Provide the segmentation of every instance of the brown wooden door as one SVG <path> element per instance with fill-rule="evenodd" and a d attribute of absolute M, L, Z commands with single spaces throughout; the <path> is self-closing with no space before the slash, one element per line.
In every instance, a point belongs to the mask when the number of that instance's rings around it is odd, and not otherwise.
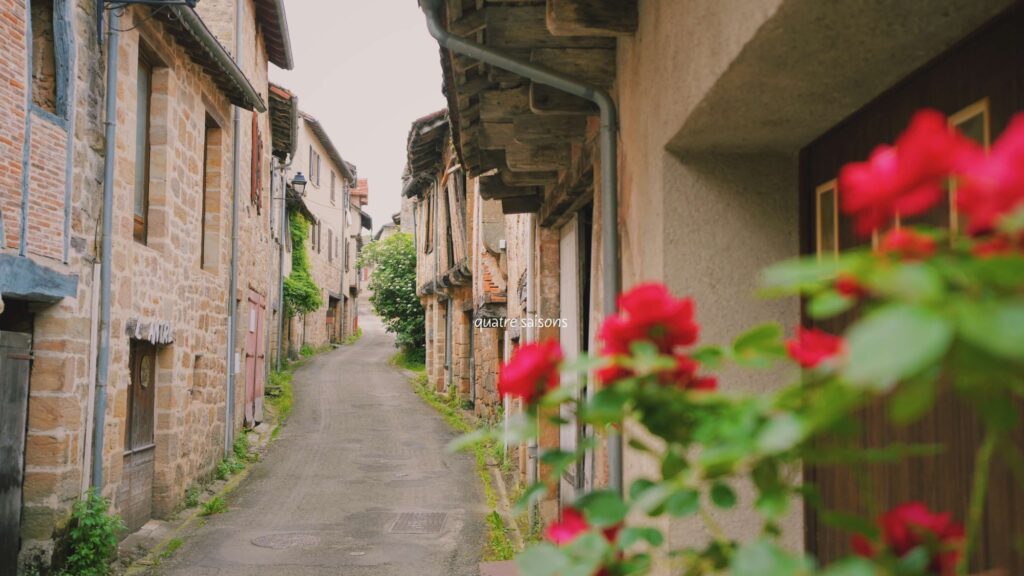
<path fill-rule="evenodd" d="M 0 331 L 0 574 L 16 574 L 18 554 L 20 547 L 20 528 L 27 411 L 31 357 L 31 336 L 27 334 Z"/>
<path fill-rule="evenodd" d="M 247 328 L 246 345 L 246 373 L 244 415 L 246 424 L 251 426 L 262 421 L 262 404 L 264 388 L 265 370 L 265 339 L 263 335 L 266 309 L 264 297 L 254 291 L 250 291 L 248 302 L 249 320 Z"/>
<path fill-rule="evenodd" d="M 1019 5 L 968 40 L 913 75 L 805 148 L 801 155 L 801 222 L 803 251 L 808 254 L 820 253 L 823 258 L 852 247 L 870 245 L 873 239 L 855 236 L 851 221 L 834 210 L 837 193 L 831 185 L 843 163 L 865 159 L 877 144 L 894 141 L 916 110 L 926 107 L 938 108 L 970 136 L 980 140 L 997 137 L 1014 113 L 1024 108 L 1024 12 Z M 942 443 L 948 448 L 938 457 L 906 459 L 895 464 L 860 466 L 853 470 L 822 466 L 806 468 L 806 479 L 819 488 L 826 508 L 870 517 L 901 502 L 918 499 L 935 509 L 951 511 L 960 521 L 965 521 L 973 469 L 973 457 L 981 438 L 981 428 L 968 405 L 947 390 L 941 394 L 932 413 L 911 426 L 892 426 L 882 405 L 870 406 L 857 415 L 858 431 L 846 441 L 854 447 L 878 447 L 895 443 Z M 1024 557 L 1020 552 L 1024 536 L 1024 486 L 1014 480 L 1003 462 L 996 462 L 981 539 L 972 569 L 1005 568 L 1012 574 L 1024 574 Z M 848 534 L 832 527 L 812 506 L 806 507 L 806 546 L 825 563 L 850 553 Z M 955 229 L 956 216 L 948 199 L 942 205 L 913 221 Z M 834 333 L 842 332 L 857 316 L 853 314 L 816 325 Z M 867 510 L 867 500 L 878 500 L 881 510 Z M 833 439 L 822 443 L 823 449 L 837 445 L 841 440 Z M 1017 444 L 1024 447 L 1024 435 L 1018 430 Z"/>
<path fill-rule="evenodd" d="M 155 460 L 154 426 L 156 373 L 156 347 L 148 342 L 133 340 L 130 345 L 129 363 L 130 379 L 127 394 L 127 424 L 125 436 L 124 471 L 119 493 L 120 512 L 129 531 L 138 530 L 152 517 L 153 484 Z"/>

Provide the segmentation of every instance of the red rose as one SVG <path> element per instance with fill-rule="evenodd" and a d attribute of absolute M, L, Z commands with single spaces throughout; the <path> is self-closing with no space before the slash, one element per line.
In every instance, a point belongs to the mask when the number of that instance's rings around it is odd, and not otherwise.
<path fill-rule="evenodd" d="M 906 228 L 890 230 L 882 240 L 879 247 L 879 251 L 884 254 L 889 254 L 907 260 L 921 260 L 926 259 L 934 255 L 936 248 L 935 240 L 931 237 Z"/>
<path fill-rule="evenodd" d="M 1004 234 L 1000 234 L 977 241 L 972 248 L 972 254 L 977 257 L 982 259 L 1000 256 L 1009 256 L 1015 254 L 1024 254 L 1024 234 L 1016 239 Z"/>
<path fill-rule="evenodd" d="M 619 313 L 606 319 L 599 330 L 599 337 L 604 343 L 603 353 L 608 354 L 629 354 L 632 341 L 644 340 L 654 343 L 662 353 L 671 354 L 676 348 L 691 345 L 696 342 L 699 332 L 699 327 L 694 320 L 694 308 L 692 300 L 675 298 L 663 283 L 644 283 L 636 286 L 618 297 Z"/>
<path fill-rule="evenodd" d="M 979 146 L 971 143 L 962 149 L 957 162 L 959 185 L 957 189 L 957 209 L 968 217 L 968 231 L 973 234 L 992 230 L 1001 218 L 1024 205 L 1024 114 L 1017 114 L 988 154 Z"/>
<path fill-rule="evenodd" d="M 922 110 L 913 117 L 907 129 L 892 146 L 884 145 L 877 147 L 866 162 L 851 163 L 841 169 L 838 180 L 841 205 L 844 212 L 856 217 L 855 229 L 858 234 L 866 235 L 892 221 L 896 215 L 911 216 L 923 213 L 939 202 L 943 195 L 945 179 L 949 176 L 966 139 L 949 129 L 945 117 L 935 110 Z"/>
<path fill-rule="evenodd" d="M 574 508 L 566 507 L 562 512 L 561 520 L 548 526 L 546 533 L 547 539 L 558 545 L 563 545 L 570 542 L 580 535 L 588 531 L 591 527 L 584 518 L 583 514 Z M 621 524 L 603 529 L 602 533 L 610 543 L 614 542 L 622 528 Z"/>
<path fill-rule="evenodd" d="M 842 295 L 852 299 L 859 299 L 869 295 L 868 289 L 863 286 L 856 277 L 843 274 L 836 279 L 834 287 L 837 292 Z"/>
<path fill-rule="evenodd" d="M 564 357 L 559 342 L 552 340 L 543 342 L 526 344 L 520 347 L 514 352 L 509 362 L 502 367 L 499 376 L 498 389 L 501 396 L 521 397 L 530 404 L 558 385 L 559 379 L 558 366 Z"/>
<path fill-rule="evenodd" d="M 841 338 L 820 330 L 799 328 L 797 333 L 797 337 L 788 341 L 786 345 L 789 356 L 795 360 L 804 368 L 813 368 L 824 362 L 834 358 L 842 353 L 845 341 Z"/>
<path fill-rule="evenodd" d="M 881 542 L 876 545 L 863 536 L 856 536 L 850 541 L 854 550 L 860 556 L 873 557 L 881 553 L 890 553 L 899 558 L 916 548 L 925 546 L 931 555 L 929 573 L 941 576 L 953 576 L 960 555 L 964 534 L 963 527 L 952 519 L 951 513 L 933 513 L 922 502 L 908 502 L 900 505 L 879 517 L 878 522 L 881 529 Z"/>

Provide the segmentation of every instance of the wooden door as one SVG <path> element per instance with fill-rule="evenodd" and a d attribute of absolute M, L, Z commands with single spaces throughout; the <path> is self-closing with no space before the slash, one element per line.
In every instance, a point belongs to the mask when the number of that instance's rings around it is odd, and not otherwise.
<path fill-rule="evenodd" d="M 143 341 L 133 340 L 130 345 L 129 360 L 130 375 L 127 396 L 127 411 L 123 476 L 119 494 L 120 512 L 129 531 L 134 531 L 142 527 L 152 516 L 152 506 L 155 453 L 154 433 L 156 350 L 155 345 Z"/>
<path fill-rule="evenodd" d="M 31 335 L 12 332 L 0 332 L 0 574 L 16 574 L 20 540 L 20 527 L 26 427 L 31 357 Z"/>
<path fill-rule="evenodd" d="M 259 423 L 263 421 L 263 404 L 265 389 L 267 358 L 266 353 L 266 345 L 267 339 L 263 336 L 265 332 L 266 308 L 266 299 L 260 295 L 257 311 L 256 334 L 256 375 L 254 387 L 253 412 L 252 423 Z"/>
<path fill-rule="evenodd" d="M 254 291 L 250 291 L 248 299 L 248 318 L 245 347 L 245 383 L 244 416 L 245 423 L 250 426 L 255 423 L 256 409 L 257 383 L 259 382 L 262 365 L 259 354 L 262 343 L 260 336 L 260 321 L 261 296 Z"/>
<path fill-rule="evenodd" d="M 855 236 L 851 221 L 834 209 L 842 192 L 834 188 L 834 178 L 843 164 L 868 157 L 874 145 L 895 140 L 916 110 L 926 107 L 938 108 L 969 136 L 983 142 L 999 136 L 1013 114 L 1024 109 L 1024 11 L 1019 5 L 962 44 L 910 77 L 804 149 L 801 155 L 801 220 L 803 252 L 827 258 L 856 246 L 870 246 L 872 239 Z M 952 512 L 960 521 L 965 521 L 973 472 L 973 458 L 983 432 L 970 407 L 947 389 L 939 397 L 932 413 L 911 426 L 892 426 L 882 404 L 867 407 L 857 417 L 859 429 L 852 441 L 854 448 L 878 447 L 896 443 L 942 443 L 948 448 L 938 457 L 908 459 L 894 464 L 862 466 L 855 470 L 823 466 L 806 468 L 806 479 L 818 487 L 826 508 L 867 517 L 878 512 L 867 510 L 867 493 L 885 509 L 909 500 L 920 500 L 935 509 Z M 979 547 L 971 569 L 1004 568 L 1012 574 L 1024 574 L 1024 559 L 1019 546 L 1024 540 L 1024 489 L 1002 462 L 996 462 Z M 827 563 L 850 552 L 848 535 L 830 525 L 825 517 L 809 505 L 806 509 L 806 549 Z M 957 218 L 949 198 L 934 210 L 913 221 L 957 230 Z M 835 334 L 843 331 L 857 316 L 850 314 L 831 321 L 813 323 Z M 838 444 L 838 438 L 821 442 L 824 449 Z M 1016 445 L 1024 445 L 1024 432 L 1018 429 Z"/>

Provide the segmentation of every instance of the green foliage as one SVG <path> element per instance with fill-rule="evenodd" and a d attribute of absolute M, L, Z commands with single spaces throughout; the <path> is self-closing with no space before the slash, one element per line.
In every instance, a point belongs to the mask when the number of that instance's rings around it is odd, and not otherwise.
<path fill-rule="evenodd" d="M 305 314 L 315 311 L 323 305 L 323 301 L 320 289 L 312 278 L 306 246 L 309 230 L 309 224 L 303 215 L 293 211 L 290 215 L 290 229 L 292 240 L 292 271 L 284 281 L 284 300 L 286 313 L 289 317 L 298 314 Z"/>
<path fill-rule="evenodd" d="M 354 333 L 350 335 L 344 340 L 344 344 L 349 345 L 354 344 L 360 340 L 363 334 L 362 328 L 358 328 Z"/>
<path fill-rule="evenodd" d="M 364 248 L 359 259 L 359 267 L 374 265 L 374 271 L 368 287 L 372 292 L 371 303 L 389 331 L 397 334 L 397 342 L 400 347 L 408 349 L 423 348 L 425 344 L 425 320 L 422 306 L 416 292 L 416 256 L 414 238 L 408 233 L 399 233 L 371 243 Z"/>
<path fill-rule="evenodd" d="M 187 489 L 184 504 L 185 508 L 191 508 L 196 507 L 199 503 L 200 496 L 202 491 L 198 486 L 192 486 Z"/>
<path fill-rule="evenodd" d="M 308 344 L 303 344 L 300 350 L 300 355 L 306 358 L 314 356 L 316 353 L 316 349 L 312 346 Z"/>
<path fill-rule="evenodd" d="M 200 515 L 203 516 L 209 516 L 222 513 L 226 511 L 228 507 L 226 502 L 221 496 L 217 496 L 204 503 Z"/>
<path fill-rule="evenodd" d="M 292 410 L 294 397 L 294 392 L 292 380 L 294 375 L 290 370 L 285 369 L 279 372 L 275 371 L 271 372 L 268 379 L 267 394 L 267 402 L 272 409 L 278 424 L 274 432 L 275 434 L 279 429 L 280 425 L 286 421 Z"/>
<path fill-rule="evenodd" d="M 225 480 L 231 476 L 243 470 L 244 470 L 246 464 L 245 460 L 239 460 L 233 454 L 232 456 L 224 459 L 217 466 L 215 475 L 218 480 Z"/>
<path fill-rule="evenodd" d="M 94 489 L 90 489 L 82 499 L 75 503 L 72 512 L 69 535 L 70 539 L 70 553 L 62 574 L 68 576 L 107 576 L 110 572 L 110 564 L 116 556 L 119 533 L 126 527 L 119 517 L 109 514 L 110 501 L 98 495 Z"/>
<path fill-rule="evenodd" d="M 394 366 L 415 372 L 422 372 L 426 370 L 425 359 L 425 350 L 421 348 L 416 348 L 410 349 L 406 348 L 399 351 L 390 359 L 390 363 Z"/>

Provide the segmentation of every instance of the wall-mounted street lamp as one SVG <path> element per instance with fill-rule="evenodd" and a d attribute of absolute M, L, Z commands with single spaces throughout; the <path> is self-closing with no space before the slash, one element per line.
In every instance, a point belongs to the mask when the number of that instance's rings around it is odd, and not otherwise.
<path fill-rule="evenodd" d="M 304 175 L 300 172 L 297 172 L 293 178 L 291 182 L 292 187 L 296 192 L 300 196 L 304 196 L 306 186 L 308 182 Z"/>

